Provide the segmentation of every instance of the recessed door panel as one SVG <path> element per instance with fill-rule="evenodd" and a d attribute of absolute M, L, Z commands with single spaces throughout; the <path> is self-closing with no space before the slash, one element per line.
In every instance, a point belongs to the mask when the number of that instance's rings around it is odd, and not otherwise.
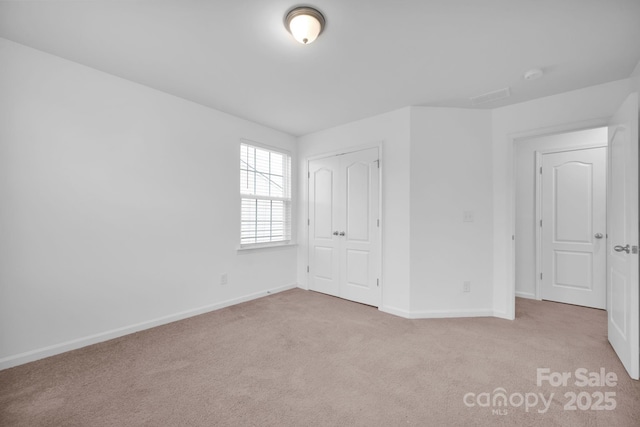
<path fill-rule="evenodd" d="M 592 267 L 593 263 L 592 254 L 588 252 L 555 251 L 555 261 L 554 259 L 555 271 L 554 280 L 552 285 L 556 287 L 561 287 L 579 289 L 592 290 L 593 286 Z"/>
<path fill-rule="evenodd" d="M 609 315 L 611 324 L 614 326 L 618 334 L 625 339 L 627 338 L 626 324 L 626 312 L 625 307 L 626 289 L 627 285 L 625 276 L 616 271 L 611 272 L 610 290 L 611 298 L 611 307 Z"/>
<path fill-rule="evenodd" d="M 328 280 L 334 280 L 336 271 L 334 270 L 333 261 L 334 250 L 332 247 L 328 247 L 316 246 L 314 249 L 315 264 L 314 275 L 317 278 Z"/>
<path fill-rule="evenodd" d="M 315 238 L 331 239 L 333 231 L 332 220 L 332 213 L 334 208 L 333 179 L 333 171 L 325 168 L 323 168 L 314 172 L 314 185 L 313 189 L 314 195 L 314 228 Z"/>
<path fill-rule="evenodd" d="M 367 288 L 370 286 L 371 282 L 369 275 L 370 271 L 369 261 L 370 251 L 352 250 L 347 250 L 346 255 L 346 281 L 348 286 L 358 286 Z"/>
<path fill-rule="evenodd" d="M 556 242 L 588 243 L 592 242 L 593 184 L 593 164 L 571 161 L 554 168 L 554 182 L 555 210 L 554 215 L 556 223 L 554 229 Z"/>
<path fill-rule="evenodd" d="M 347 203 L 347 233 L 348 239 L 353 241 L 357 240 L 365 242 L 369 240 L 370 220 L 370 203 L 369 199 L 370 195 L 370 187 L 369 165 L 361 162 L 357 162 L 346 167 Z"/>
<path fill-rule="evenodd" d="M 616 132 L 613 136 L 610 145 L 609 150 L 611 158 L 612 167 L 609 173 L 610 178 L 610 182 L 615 185 L 609 185 L 609 192 L 610 200 L 622 205 L 626 204 L 627 183 L 625 179 L 626 171 L 626 165 L 624 161 L 625 151 L 624 137 L 623 132 Z M 611 208 L 608 212 L 609 219 L 608 224 L 608 231 L 609 237 L 612 242 L 624 242 L 625 238 L 627 223 L 625 210 L 620 208 L 616 209 Z M 610 256 L 618 260 L 623 264 L 627 258 L 625 252 L 619 252 L 611 251 Z"/>

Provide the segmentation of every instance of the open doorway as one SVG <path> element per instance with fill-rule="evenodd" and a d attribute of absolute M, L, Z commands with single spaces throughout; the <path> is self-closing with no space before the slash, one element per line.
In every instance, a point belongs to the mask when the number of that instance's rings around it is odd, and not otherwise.
<path fill-rule="evenodd" d="M 638 93 L 630 93 L 613 116 L 605 121 L 600 119 L 598 124 L 606 125 L 606 140 L 608 163 L 607 169 L 606 212 L 606 301 L 608 340 L 632 379 L 640 379 L 640 290 L 639 243 L 639 182 L 638 177 L 639 163 L 639 120 Z M 534 146 L 546 142 L 557 147 L 555 138 L 574 137 L 584 131 L 577 131 L 563 134 L 525 137 L 512 139 L 515 171 L 513 182 L 514 197 L 513 201 L 514 223 L 513 270 L 514 274 L 513 295 L 533 299 L 542 298 L 539 294 L 539 258 L 537 254 L 538 245 L 533 244 L 539 225 L 534 221 L 527 221 L 527 216 L 537 215 L 536 202 L 528 188 L 535 188 L 536 164 L 532 173 L 526 173 L 532 163 L 528 148 L 535 152 L 544 149 Z M 527 208 L 527 203 L 532 203 L 534 208 Z M 526 179 L 530 183 L 525 187 Z M 599 139 L 595 144 L 602 144 Z M 526 147 L 528 143 L 534 147 Z M 521 163 L 519 157 L 524 159 Z"/>
<path fill-rule="evenodd" d="M 516 143 L 516 249 L 516 295 L 521 297 L 553 301 L 604 309 L 606 305 L 606 168 L 607 127 L 591 129 L 527 138 Z"/>

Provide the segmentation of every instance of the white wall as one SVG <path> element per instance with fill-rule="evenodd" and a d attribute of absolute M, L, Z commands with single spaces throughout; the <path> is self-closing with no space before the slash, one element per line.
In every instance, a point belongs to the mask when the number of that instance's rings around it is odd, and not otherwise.
<path fill-rule="evenodd" d="M 308 135 L 299 138 L 300 178 L 300 208 L 299 283 L 307 284 L 307 228 L 304 220 L 307 216 L 307 159 L 321 154 L 338 152 L 365 145 L 382 143 L 383 233 L 383 293 L 381 310 L 407 317 L 434 317 L 464 315 L 492 315 L 491 211 L 492 207 L 491 140 L 491 113 L 487 111 L 417 107 L 411 107 Z M 475 214 L 475 223 L 462 223 L 463 210 L 472 210 Z M 465 279 L 472 282 L 473 290 L 471 294 L 462 294 L 462 283 Z"/>
<path fill-rule="evenodd" d="M 383 310 L 406 316 L 491 309 L 498 315 L 512 319 L 513 285 L 514 180 L 513 139 L 575 128 L 611 116 L 629 92 L 640 88 L 640 77 L 614 82 L 486 112 L 422 108 L 406 108 L 299 138 L 298 149 L 292 136 L 0 39 L 0 304 L 0 368 L 74 348 L 295 285 L 306 286 L 306 158 L 362 145 L 382 144 L 383 230 Z M 240 137 L 291 150 L 300 165 L 299 247 L 238 252 L 238 185 L 234 186 Z M 474 210 L 475 223 L 461 223 L 461 210 Z M 472 281 L 471 295 L 459 293 L 463 280 Z M 459 161 L 465 165 L 457 175 L 448 166 Z M 221 273 L 229 274 L 229 284 L 221 287 L 218 282 Z M 450 257 L 436 251 L 443 242 Z M 453 277 L 444 275 L 452 266 L 457 268 Z M 493 135 L 491 148 L 486 143 L 489 129 Z M 431 220 L 443 227 L 435 230 Z M 442 199 L 431 205 L 430 198 Z"/>
<path fill-rule="evenodd" d="M 231 303 L 296 284 L 296 251 L 294 247 L 238 253 L 239 233 L 239 202 L 237 169 L 240 137 L 296 152 L 294 137 L 2 39 L 0 41 L 0 369 Z M 229 284 L 219 285 L 220 274 L 227 272 Z"/>
<path fill-rule="evenodd" d="M 630 80 L 626 79 L 539 99 L 493 110 L 492 115 L 493 141 L 493 226 L 494 242 L 493 275 L 494 281 L 493 304 L 496 315 L 508 318 L 514 318 L 514 283 L 515 279 L 514 262 L 515 246 L 511 236 L 515 233 L 515 208 L 514 197 L 515 181 L 513 140 L 525 137 L 579 129 L 604 123 L 608 117 L 612 116 L 631 90 Z"/>
<path fill-rule="evenodd" d="M 412 107 L 411 114 L 411 317 L 493 315 L 492 242 L 492 195 L 491 112 L 487 110 L 417 107 Z M 473 211 L 473 222 L 463 222 L 463 211 Z M 471 292 L 463 293 L 463 281 L 471 281 Z"/>
<path fill-rule="evenodd" d="M 516 234 L 515 246 L 516 268 L 516 296 L 531 298 L 535 298 L 536 282 L 536 235 L 537 229 L 535 195 L 537 171 L 535 170 L 536 156 L 537 151 L 549 151 L 555 149 L 567 149 L 590 146 L 607 146 L 607 127 L 523 139 L 515 141 L 516 172 L 516 189 L 515 193 L 516 211 Z"/>
<path fill-rule="evenodd" d="M 382 304 L 380 309 L 406 316 L 410 309 L 410 266 L 409 262 L 410 238 L 410 202 L 409 151 L 410 147 L 409 132 L 410 108 L 403 109 L 300 137 L 298 149 L 300 174 L 299 186 L 300 201 L 299 258 L 298 282 L 304 287 L 307 283 L 306 265 L 308 260 L 306 219 L 308 206 L 307 185 L 308 158 L 327 153 L 332 153 L 366 145 L 376 145 L 382 142 L 382 224 L 383 228 L 382 245 L 383 255 L 382 278 Z"/>
<path fill-rule="evenodd" d="M 640 61 L 639 61 L 635 68 L 630 77 L 631 87 L 632 91 L 639 92 L 640 92 Z"/>

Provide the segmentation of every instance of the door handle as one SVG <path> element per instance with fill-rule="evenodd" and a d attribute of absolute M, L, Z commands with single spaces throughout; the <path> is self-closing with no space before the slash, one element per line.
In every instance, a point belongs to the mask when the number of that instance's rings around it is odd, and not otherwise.
<path fill-rule="evenodd" d="M 601 239 L 603 238 L 603 234 L 601 233 L 596 233 L 594 237 L 597 239 Z"/>
<path fill-rule="evenodd" d="M 624 246 L 618 245 L 614 246 L 614 250 L 617 252 L 626 252 L 628 255 L 630 252 L 630 246 L 628 243 L 627 245 L 623 247 Z"/>
<path fill-rule="evenodd" d="M 334 231 L 333 234 L 335 236 L 336 236 L 340 233 L 338 231 Z"/>
<path fill-rule="evenodd" d="M 345 232 L 343 231 L 338 234 L 341 236 L 345 236 Z"/>

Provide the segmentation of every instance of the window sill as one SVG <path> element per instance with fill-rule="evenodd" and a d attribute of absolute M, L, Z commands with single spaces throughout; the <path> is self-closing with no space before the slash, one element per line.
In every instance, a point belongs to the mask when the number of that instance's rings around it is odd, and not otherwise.
<path fill-rule="evenodd" d="M 286 248 L 296 247 L 298 244 L 291 242 L 283 242 L 281 243 L 270 243 L 258 244 L 246 245 L 238 247 L 237 250 L 239 252 L 252 251 L 269 249 Z"/>

